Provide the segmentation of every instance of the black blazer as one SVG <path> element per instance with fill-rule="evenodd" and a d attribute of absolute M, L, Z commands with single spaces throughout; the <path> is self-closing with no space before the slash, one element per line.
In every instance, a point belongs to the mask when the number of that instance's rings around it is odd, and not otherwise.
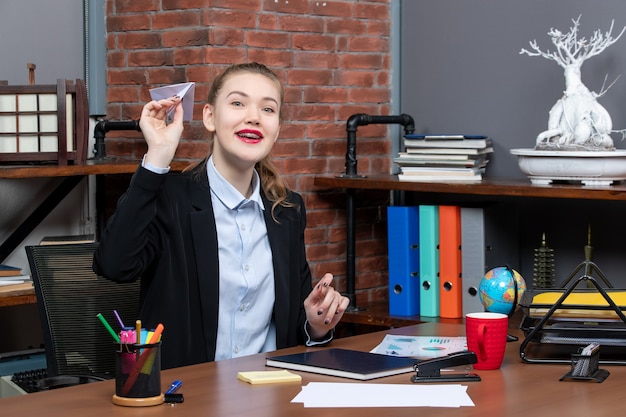
<path fill-rule="evenodd" d="M 154 328 L 159 322 L 165 325 L 162 340 L 162 369 L 215 360 L 218 316 L 219 272 L 216 226 L 205 167 L 189 172 L 158 175 L 140 166 L 131 180 L 128 190 L 119 200 L 116 212 L 111 218 L 100 239 L 100 244 L 95 254 L 93 268 L 95 272 L 114 281 L 123 283 L 141 278 L 141 301 L 140 317 L 144 328 Z M 278 206 L 275 210 L 276 223 L 271 216 L 271 204 L 261 191 L 265 207 L 265 220 L 273 258 L 276 298 L 273 315 L 276 326 L 277 349 L 305 343 L 305 314 L 303 303 L 311 290 L 311 276 L 305 253 L 304 234 L 306 215 L 301 195 L 291 192 L 290 199 L 297 207 L 287 208 Z M 135 318 L 127 317 L 124 321 L 134 323 Z"/>

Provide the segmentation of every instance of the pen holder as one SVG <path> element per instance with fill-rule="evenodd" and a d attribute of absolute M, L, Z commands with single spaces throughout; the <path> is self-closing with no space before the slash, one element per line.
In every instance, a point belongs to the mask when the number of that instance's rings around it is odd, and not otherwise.
<path fill-rule="evenodd" d="M 124 406 L 149 406 L 163 404 L 164 396 L 161 391 L 161 342 L 157 343 L 140 345 L 132 344 L 116 344 L 116 358 L 115 393 L 112 400 L 114 404 Z"/>
<path fill-rule="evenodd" d="M 566 380 L 590 380 L 598 382 L 603 382 L 610 374 L 607 370 L 598 368 L 599 360 L 599 349 L 590 355 L 576 354 L 571 354 L 571 370 L 560 379 L 561 381 Z"/>

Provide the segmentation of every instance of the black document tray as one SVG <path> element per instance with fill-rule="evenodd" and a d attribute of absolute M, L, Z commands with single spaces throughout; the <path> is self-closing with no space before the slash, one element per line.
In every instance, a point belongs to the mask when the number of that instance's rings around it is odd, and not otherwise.
<path fill-rule="evenodd" d="M 626 290 L 603 289 L 593 277 L 583 276 L 572 282 L 566 289 L 552 289 L 526 292 L 519 303 L 524 313 L 520 328 L 526 336 L 520 345 L 520 356 L 525 363 L 571 363 L 571 355 L 577 353 L 580 347 L 593 342 L 601 343 L 603 355 L 598 363 L 616 365 L 626 365 L 626 317 L 624 313 L 626 306 L 619 306 L 613 299 L 623 299 Z M 573 298 L 583 300 L 590 295 L 605 301 L 604 305 L 571 302 Z M 538 294 L 554 292 L 548 299 L 557 299 L 552 303 L 542 303 L 533 302 Z M 587 288 L 576 288 L 582 283 L 588 283 Z"/>

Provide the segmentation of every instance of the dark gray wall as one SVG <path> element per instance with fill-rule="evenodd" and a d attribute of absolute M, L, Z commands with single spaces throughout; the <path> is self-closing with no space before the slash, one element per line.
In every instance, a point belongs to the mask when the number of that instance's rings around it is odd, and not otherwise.
<path fill-rule="evenodd" d="M 83 19 L 84 21 L 83 0 L 1 0 L 0 8 L 0 80 L 6 80 L 13 85 L 24 85 L 28 83 L 27 63 L 36 63 L 36 84 L 55 84 L 58 78 L 73 79 L 84 78 Z"/>
<path fill-rule="evenodd" d="M 537 134 L 546 129 L 549 110 L 562 94 L 564 83 L 562 68 L 553 61 L 519 54 L 522 48 L 528 49 L 530 40 L 536 39 L 542 50 L 555 50 L 547 33 L 551 27 L 567 32 L 572 24 L 572 20 L 582 14 L 580 35 L 589 38 L 595 29 L 608 30 L 614 18 L 616 35 L 626 24 L 626 2 L 622 0 L 484 0 L 406 0 L 401 2 L 402 12 L 401 73 L 401 111 L 415 117 L 417 132 L 434 133 L 477 133 L 489 135 L 495 141 L 495 152 L 487 171 L 487 177 L 524 177 L 509 150 L 513 148 L 529 148 L 534 146 Z M 610 82 L 623 75 L 600 101 L 612 116 L 614 129 L 626 129 L 626 33 L 620 40 L 599 55 L 586 61 L 582 68 L 582 80 L 590 90 L 600 92 L 606 75 Z M 621 136 L 613 134 L 617 148 L 626 148 Z"/>
<path fill-rule="evenodd" d="M 487 169 L 487 177 L 504 177 L 525 178 L 509 150 L 513 148 L 533 148 L 537 134 L 546 129 L 549 110 L 562 94 L 564 83 L 562 68 L 553 61 L 519 54 L 522 48 L 529 49 L 529 41 L 536 39 L 542 50 L 556 50 L 547 34 L 551 27 L 568 32 L 573 20 L 582 14 L 579 36 L 590 37 L 594 30 L 608 31 L 614 18 L 616 35 L 626 24 L 626 1 L 622 0 L 406 0 L 401 2 L 400 111 L 414 116 L 417 132 L 486 134 L 494 140 L 495 153 Z M 565 279 L 584 258 L 584 246 L 587 242 L 587 226 L 591 225 L 595 262 L 614 285 L 625 287 L 626 252 L 622 237 L 626 234 L 625 203 L 543 199 L 514 199 L 508 204 L 516 205 L 520 215 L 511 215 L 511 227 L 520 229 L 519 264 L 513 265 L 532 283 L 534 249 L 540 245 L 542 233 L 546 233 L 549 246 L 555 250 L 557 261 L 557 283 Z M 610 82 L 621 76 L 600 102 L 612 116 L 614 129 L 626 129 L 626 34 L 600 55 L 587 60 L 582 67 L 582 80 L 590 90 L 600 92 L 606 75 Z M 626 148 L 626 144 L 617 133 L 613 137 L 617 148 Z M 457 203 L 468 204 L 466 198 Z"/>
<path fill-rule="evenodd" d="M 37 84 L 55 84 L 58 78 L 73 79 L 84 78 L 83 52 L 83 0 L 0 0 L 0 80 L 6 80 L 12 85 L 24 85 L 28 83 L 27 63 L 36 63 L 35 80 Z M 13 180 L 0 180 L 0 242 L 9 236 L 17 225 L 46 194 L 45 190 L 52 189 L 57 183 L 57 179 Z M 0 328 L 2 335 L 0 342 L 0 353 L 23 350 L 44 345 L 36 303 L 0 308 Z M 84 216 L 86 185 L 81 185 L 50 214 L 39 228 L 28 237 L 24 244 L 37 244 L 43 235 L 63 235 L 75 233 Z M 25 273 L 30 273 L 23 244 L 6 259 L 6 263 L 22 267 Z"/>

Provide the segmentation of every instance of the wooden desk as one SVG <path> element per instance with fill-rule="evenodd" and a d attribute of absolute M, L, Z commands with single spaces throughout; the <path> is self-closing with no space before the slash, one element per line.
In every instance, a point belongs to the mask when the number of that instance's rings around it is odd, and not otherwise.
<path fill-rule="evenodd" d="M 602 366 L 612 373 L 603 383 L 587 382 L 560 382 L 559 378 L 571 368 L 567 365 L 524 364 L 519 357 L 519 342 L 510 342 L 502 369 L 493 371 L 476 371 L 483 381 L 467 383 L 469 395 L 477 406 L 456 408 L 348 408 L 340 410 L 325 408 L 305 408 L 301 405 L 289 402 L 300 392 L 301 387 L 299 383 L 253 386 L 237 380 L 237 371 L 264 370 L 265 354 L 168 370 L 162 372 L 162 383 L 164 391 L 174 379 L 183 379 L 181 391 L 185 397 L 185 403 L 173 406 L 162 405 L 140 409 L 120 407 L 112 404 L 111 399 L 114 389 L 114 381 L 106 381 L 52 391 L 2 399 L 0 405 L 3 415 L 12 416 L 80 417 L 155 416 L 278 417 L 282 416 L 315 417 L 356 416 L 360 417 L 403 416 L 472 416 L 481 417 L 510 416 L 612 416 L 621 415 L 623 382 L 626 377 L 626 367 Z M 414 335 L 441 335 L 453 336 L 465 333 L 462 324 L 423 323 L 418 325 L 335 340 L 331 346 L 368 351 L 380 342 L 386 333 Z M 358 382 L 350 380 L 301 372 L 304 386 L 310 382 Z M 410 384 L 411 373 L 359 383 Z M 280 354 L 302 351 L 303 347 L 284 349 Z M 519 334 L 517 328 L 511 331 Z"/>

